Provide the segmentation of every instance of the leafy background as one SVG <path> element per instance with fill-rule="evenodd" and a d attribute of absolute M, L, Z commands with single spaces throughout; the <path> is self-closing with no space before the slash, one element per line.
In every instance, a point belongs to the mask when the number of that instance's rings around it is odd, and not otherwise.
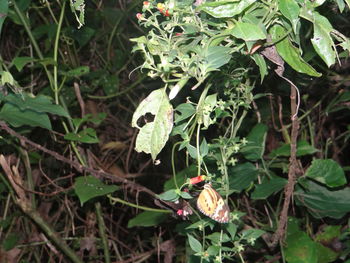
<path fill-rule="evenodd" d="M 79 262 L 350 262 L 349 217 L 350 207 L 349 172 L 350 135 L 349 112 L 349 1 L 303 1 L 299 0 L 259 1 L 168 1 L 164 2 L 120 1 L 47 1 L 0 1 L 0 102 L 1 151 L 0 198 L 0 262 Z M 194 185 L 190 179 L 202 174 L 223 197 L 231 209 L 231 221 L 227 224 L 219 224 L 200 214 L 196 209 L 195 201 L 204 183 Z M 298 119 L 293 118 L 296 104 L 297 90 L 301 93 Z"/>

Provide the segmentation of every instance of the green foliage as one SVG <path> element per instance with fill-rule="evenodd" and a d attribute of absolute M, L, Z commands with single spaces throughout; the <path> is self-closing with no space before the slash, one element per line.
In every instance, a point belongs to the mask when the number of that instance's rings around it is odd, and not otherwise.
<path fill-rule="evenodd" d="M 56 249 L 70 260 L 70 253 L 59 245 L 66 244 L 86 262 L 103 261 L 107 262 L 141 260 L 146 262 L 167 261 L 166 257 L 176 256 L 175 262 L 229 262 L 271 261 L 277 258 L 284 262 L 322 262 L 345 261 L 350 255 L 349 228 L 346 215 L 350 212 L 349 170 L 350 112 L 350 92 L 348 87 L 347 64 L 350 48 L 348 15 L 350 4 L 349 0 L 319 1 L 284 0 L 262 1 L 243 0 L 207 1 L 172 0 L 143 2 L 142 13 L 135 15 L 142 1 L 56 1 L 54 6 L 47 1 L 0 1 L 1 54 L 0 59 L 0 116 L 2 127 L 8 126 L 1 135 L 1 149 L 12 171 L 4 169 L 0 176 L 0 254 L 13 255 L 19 250 L 22 262 L 38 262 L 49 253 L 45 246 Z M 210 183 L 230 209 L 228 223 L 219 223 L 199 212 L 195 203 L 205 183 Z M 289 218 L 285 242 L 281 241 L 276 249 L 269 242 L 277 231 L 284 200 L 284 189 L 288 189 L 291 170 L 296 170 L 295 186 L 291 203 L 298 218 Z M 288 88 L 292 81 L 298 89 L 298 121 L 297 166 L 291 167 L 291 121 Z M 225 208 L 217 195 L 210 192 L 212 211 Z M 46 235 L 34 247 L 31 243 L 33 232 Z M 123 194 L 114 204 L 106 202 L 106 194 L 112 200 L 117 191 Z M 11 184 L 11 175 L 18 172 L 20 180 Z M 65 237 L 59 242 L 52 241 L 52 237 Z M 51 254 L 49 259 L 57 262 L 56 254 Z M 342 251 L 331 249 L 332 245 L 341 247 Z M 130 130 L 130 120 L 137 133 Z M 133 148 L 150 156 L 133 152 Z M 17 207 L 25 202 L 25 209 Z M 96 204 L 103 205 L 99 212 Z M 46 221 L 53 225 L 47 228 Z"/>
<path fill-rule="evenodd" d="M 82 205 L 86 202 L 91 199 L 99 196 L 103 196 L 114 192 L 119 189 L 119 187 L 115 185 L 107 185 L 102 182 L 98 179 L 92 176 L 82 176 L 75 179 L 74 190 L 80 201 L 81 205 Z"/>

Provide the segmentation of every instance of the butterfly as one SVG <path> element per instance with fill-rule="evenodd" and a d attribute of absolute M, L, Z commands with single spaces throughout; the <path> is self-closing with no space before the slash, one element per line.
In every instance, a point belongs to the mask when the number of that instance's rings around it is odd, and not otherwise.
<path fill-rule="evenodd" d="M 205 184 L 204 187 L 197 200 L 197 206 L 200 211 L 205 215 L 218 222 L 223 223 L 228 223 L 230 211 L 228 206 L 218 192 L 212 188 L 211 184 Z"/>

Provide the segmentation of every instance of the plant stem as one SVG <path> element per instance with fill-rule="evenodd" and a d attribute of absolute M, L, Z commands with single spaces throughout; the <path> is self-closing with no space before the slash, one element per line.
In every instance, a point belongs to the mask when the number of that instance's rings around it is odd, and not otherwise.
<path fill-rule="evenodd" d="M 98 224 L 99 234 L 101 238 L 103 249 L 104 251 L 105 263 L 110 263 L 111 261 L 108 244 L 108 239 L 106 233 L 106 228 L 105 223 L 103 219 L 101 206 L 100 202 L 96 202 L 95 205 L 96 212 Z"/>
<path fill-rule="evenodd" d="M 172 213 L 172 211 L 164 209 L 159 209 L 147 207 L 139 205 L 134 204 L 121 199 L 116 197 L 112 197 L 111 195 L 107 195 L 108 198 L 113 202 L 118 202 L 129 206 L 132 207 L 143 210 L 148 211 L 154 212 L 167 213 Z"/>
<path fill-rule="evenodd" d="M 58 84 L 58 60 L 57 62 L 58 54 L 58 47 L 60 35 L 65 9 L 65 7 L 66 1 L 63 1 L 63 5 L 61 9 L 61 12 L 58 24 L 57 23 L 57 28 L 55 41 L 54 48 L 54 58 L 53 56 L 54 62 L 54 87 L 55 103 L 58 104 L 59 104 L 59 100 L 58 95 L 59 91 Z"/>

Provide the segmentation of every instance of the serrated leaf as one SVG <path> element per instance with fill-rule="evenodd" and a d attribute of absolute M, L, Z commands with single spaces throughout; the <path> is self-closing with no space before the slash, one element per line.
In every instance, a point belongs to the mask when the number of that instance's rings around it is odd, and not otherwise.
<path fill-rule="evenodd" d="M 307 170 L 305 174 L 305 176 L 313 179 L 319 182 L 328 186 L 329 187 L 337 187 L 345 185 L 347 183 L 344 171 L 340 165 L 338 163 L 331 159 L 326 159 L 324 160 L 318 159 L 314 160 L 313 160 L 311 165 Z"/>
<path fill-rule="evenodd" d="M 258 25 L 244 22 L 237 22 L 235 26 L 231 31 L 231 33 L 234 37 L 242 39 L 245 41 L 252 41 L 266 39 L 266 35 Z"/>
<path fill-rule="evenodd" d="M 320 77 L 322 74 L 316 71 L 313 67 L 303 60 L 300 54 L 299 49 L 292 45 L 292 44 L 286 35 L 287 31 L 283 27 L 279 25 L 275 25 L 271 28 L 270 33 L 273 41 L 276 42 L 276 46 L 278 53 L 283 59 L 287 63 L 295 70 L 300 73 L 307 74 L 311 76 Z"/>
<path fill-rule="evenodd" d="M 314 12 L 314 23 L 313 21 L 314 29 L 314 33 L 313 37 L 311 41 L 317 53 L 327 65 L 329 67 L 335 63 L 336 55 L 335 46 L 330 34 L 333 29 L 332 25 L 330 23 L 326 17 L 322 16 L 316 12 Z"/>
<path fill-rule="evenodd" d="M 196 239 L 191 235 L 189 234 L 187 234 L 188 238 L 188 241 L 190 246 L 192 250 L 198 253 L 200 253 L 202 250 L 202 244 Z"/>
<path fill-rule="evenodd" d="M 119 187 L 115 185 L 107 185 L 105 184 L 100 180 L 95 177 L 91 176 L 82 176 L 75 179 L 74 188 L 74 190 L 80 201 L 81 205 L 82 205 L 87 201 L 93 198 L 109 194 L 119 189 Z"/>
<path fill-rule="evenodd" d="M 136 151 L 141 152 L 150 153 L 154 161 L 157 156 L 162 149 L 165 145 L 168 139 L 173 126 L 173 110 L 172 106 L 169 102 L 165 89 L 159 89 L 154 91 L 146 98 L 142 101 L 136 110 L 133 116 L 132 121 L 132 127 L 136 127 L 140 130 L 136 140 L 136 145 L 135 147 Z M 146 123 L 142 128 L 138 126 L 137 122 L 139 118 L 146 114 L 146 113 L 150 113 L 155 116 L 153 122 Z"/>
<path fill-rule="evenodd" d="M 129 219 L 128 226 L 126 227 L 131 228 L 136 226 L 145 227 L 156 226 L 163 222 L 167 217 L 169 215 L 165 213 L 154 212 L 148 211 L 146 211 L 139 214 L 135 217 L 130 220 Z"/>
<path fill-rule="evenodd" d="M 235 3 L 231 1 L 223 1 L 207 2 L 202 4 L 198 7 L 198 11 L 203 11 L 216 18 L 221 18 L 232 17 L 243 12 L 243 11 L 253 3 L 256 1 L 252 0 L 242 0 L 240 1 Z"/>

